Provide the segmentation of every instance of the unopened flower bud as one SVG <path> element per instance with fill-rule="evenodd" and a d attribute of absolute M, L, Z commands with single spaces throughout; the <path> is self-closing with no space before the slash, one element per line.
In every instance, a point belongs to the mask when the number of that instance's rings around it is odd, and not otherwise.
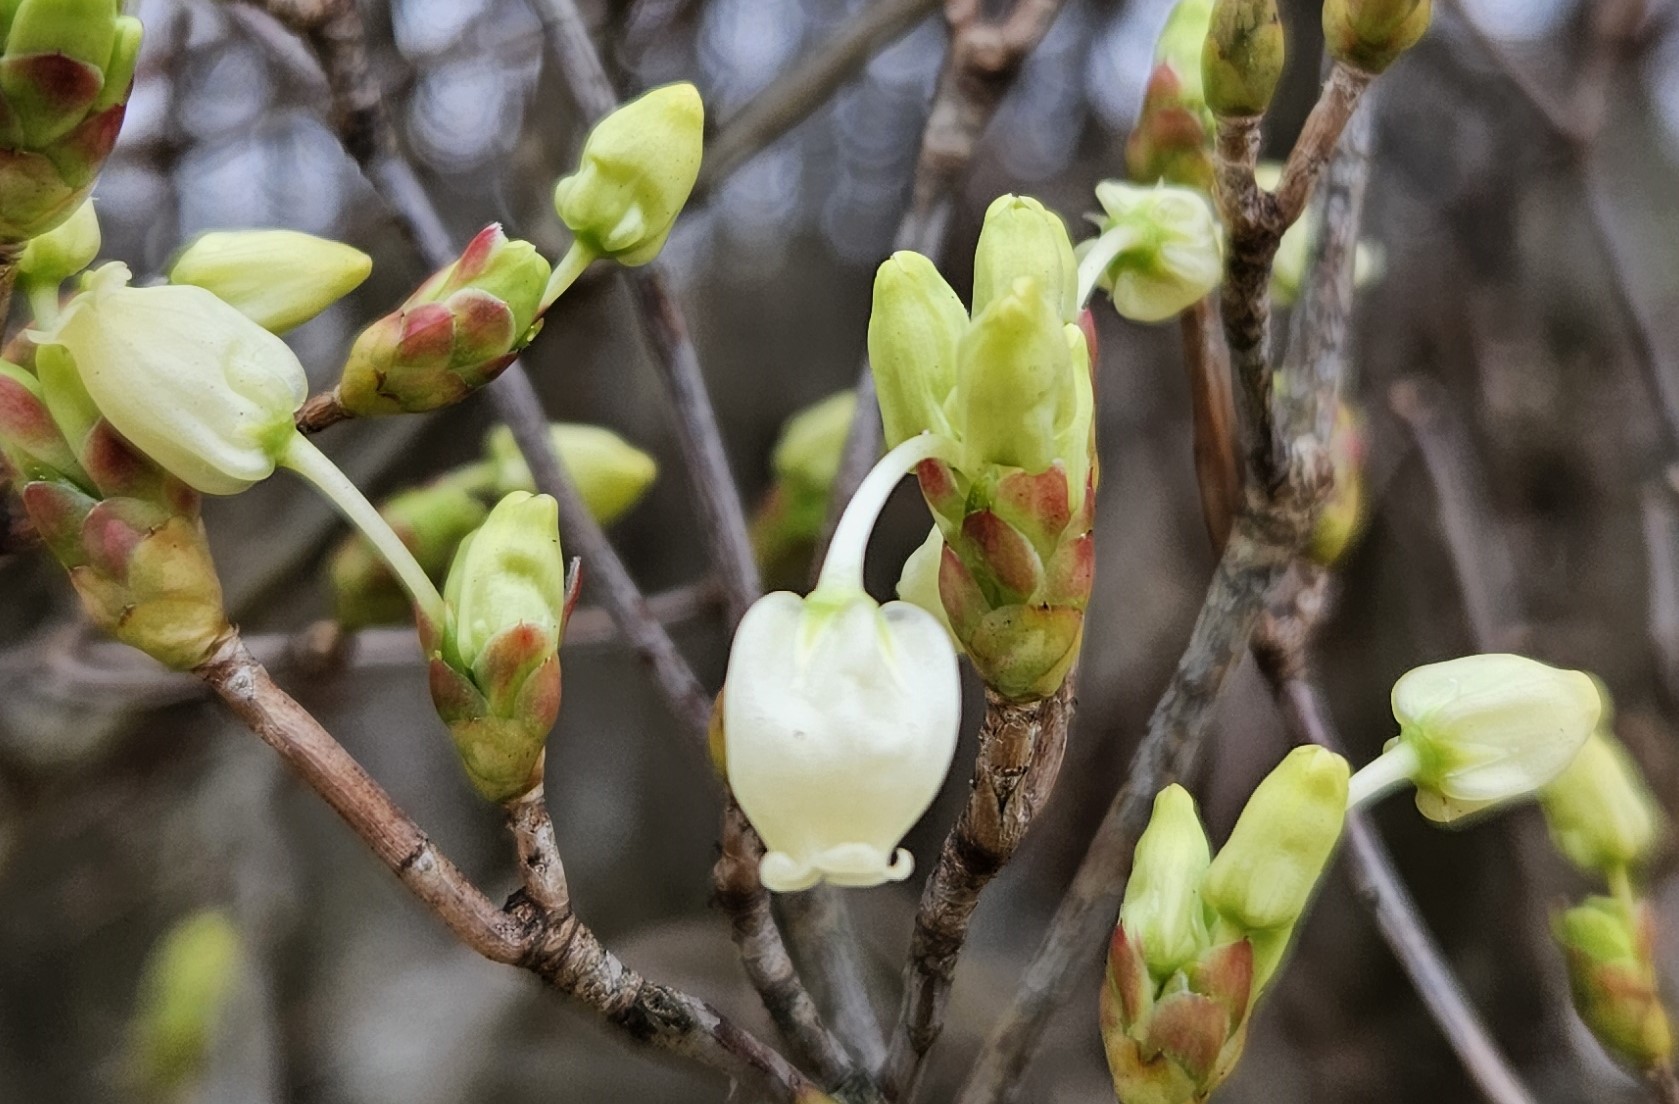
<path fill-rule="evenodd" d="M 89 194 L 120 130 L 142 38 L 140 21 L 121 14 L 118 0 L 13 0 L 0 6 L 0 32 L 4 37 L 3 57 L 0 61 L 0 93 L 7 107 L 0 121 L 0 242 L 17 244 L 51 231 L 71 216 Z"/>
<path fill-rule="evenodd" d="M 786 421 L 772 456 L 773 483 L 753 513 L 750 530 L 755 555 L 766 578 L 782 580 L 787 587 L 803 582 L 808 574 L 809 562 L 826 521 L 832 488 L 857 406 L 855 391 L 846 389 L 801 410 Z"/>
<path fill-rule="evenodd" d="M 888 448 L 926 431 L 946 437 L 953 435 L 944 404 L 956 386 L 958 346 L 969 324 L 968 311 L 929 259 L 915 252 L 902 251 L 893 254 L 876 272 L 868 336 L 868 347 Z"/>
<path fill-rule="evenodd" d="M 31 333 L 38 345 L 59 345 L 73 358 L 75 369 L 101 414 L 135 447 L 192 488 L 210 494 L 235 494 L 268 477 L 295 435 L 292 416 L 307 396 L 307 378 L 294 353 L 280 340 L 207 291 L 193 287 L 130 287 L 127 266 L 114 262 L 95 271 L 51 327 Z"/>
<path fill-rule="evenodd" d="M 96 259 L 102 243 L 100 227 L 91 198 L 80 204 L 66 221 L 53 229 L 30 240 L 17 261 L 20 282 L 30 287 L 50 288 L 54 294 L 64 281 L 84 270 Z"/>
<path fill-rule="evenodd" d="M 515 492 L 505 497 L 491 512 L 484 524 L 461 544 L 444 591 L 448 610 L 439 648 L 430 661 L 430 686 L 437 711 L 448 726 L 469 780 L 484 798 L 505 803 L 541 783 L 544 745 L 560 706 L 561 678 L 558 654 L 566 608 L 565 566 L 559 542 L 557 505 L 551 497 Z"/>
<path fill-rule="evenodd" d="M 1646 1071 L 1669 1063 L 1674 1049 L 1671 1024 L 1661 1000 L 1653 956 L 1653 918 L 1648 905 L 1595 896 L 1558 917 L 1554 932 L 1565 953 L 1575 1008 L 1585 1025 L 1605 1048 L 1637 1070 Z"/>
<path fill-rule="evenodd" d="M 189 915 L 169 929 L 148 954 L 142 973 L 131 1041 L 129 1074 L 143 1099 L 167 1100 L 188 1097 L 207 1070 L 212 1043 L 235 989 L 244 953 L 240 933 L 225 912 L 209 910 Z"/>
<path fill-rule="evenodd" d="M 1215 183 L 1206 125 L 1203 121 L 1204 105 L 1191 100 L 1178 71 L 1163 63 L 1155 68 L 1147 85 L 1139 118 L 1126 143 L 1127 174 L 1138 184 L 1164 183 L 1188 187 L 1209 195 Z M 1199 95 L 1199 78 L 1197 74 L 1195 93 Z"/>
<path fill-rule="evenodd" d="M 291 230 L 273 229 L 209 232 L 195 238 L 178 256 L 168 272 L 171 283 L 205 288 L 272 333 L 283 333 L 307 322 L 362 284 L 372 271 L 372 257 L 348 245 Z"/>
<path fill-rule="evenodd" d="M 1635 762 L 1607 728 L 1600 726 L 1582 747 L 1571 766 L 1541 791 L 1540 798 L 1552 840 L 1568 859 L 1583 870 L 1604 873 L 1642 864 L 1652 853 L 1660 837 L 1662 822 L 1661 810 Z"/>
<path fill-rule="evenodd" d="M 1431 22 L 1432 0 L 1325 0 L 1322 16 L 1326 47 L 1331 57 L 1366 73 L 1379 74 L 1423 36 Z"/>
<path fill-rule="evenodd" d="M 480 232 L 455 263 L 433 275 L 397 310 L 364 329 L 351 349 L 338 390 L 339 402 L 352 414 L 363 416 L 426 411 L 454 404 L 499 375 L 532 338 L 550 273 L 549 265 L 528 242 L 508 240 L 497 225 Z"/>
<path fill-rule="evenodd" d="M 1325 567 L 1333 567 L 1355 542 L 1364 527 L 1365 440 L 1360 418 L 1351 406 L 1341 402 L 1337 408 L 1329 449 L 1333 478 L 1333 486 L 1314 526 L 1306 552 L 1313 561 Z"/>
<path fill-rule="evenodd" d="M 1230 837 L 1212 861 L 1201 894 L 1227 924 L 1255 943 L 1255 993 L 1262 989 L 1279 964 L 1294 926 L 1303 914 L 1342 832 L 1347 806 L 1349 770 L 1345 759 L 1321 747 L 1297 747 L 1261 782 L 1245 806 Z"/>
<path fill-rule="evenodd" d="M 379 512 L 433 582 L 442 582 L 461 542 L 484 522 L 490 511 L 476 495 L 459 483 L 446 478 L 434 484 L 403 492 L 381 505 Z M 399 623 L 410 618 L 410 600 L 388 565 L 364 535 L 352 534 L 340 545 L 328 564 L 336 619 L 346 632 L 372 625 Z"/>
<path fill-rule="evenodd" d="M 1077 299 L 1078 270 L 1064 222 L 1035 198 L 1004 194 L 992 202 L 986 213 L 975 255 L 972 311 L 976 318 L 993 302 L 1010 292 L 1019 278 L 1032 278 L 1063 323 L 1075 322 L 1081 305 Z"/>
<path fill-rule="evenodd" d="M 640 502 L 658 474 L 655 459 L 604 427 L 574 423 L 554 423 L 550 429 L 552 441 L 591 514 L 604 525 L 616 520 Z M 510 430 L 503 426 L 493 429 L 486 438 L 486 452 L 493 467 L 497 493 L 505 494 L 520 490 L 534 493 L 535 482 Z"/>
<path fill-rule="evenodd" d="M 1205 99 L 1213 114 L 1220 117 L 1250 117 L 1263 115 L 1269 106 L 1283 70 L 1286 46 L 1285 36 L 1275 0 L 1216 0 L 1201 60 Z"/>
<path fill-rule="evenodd" d="M 1182 103 L 1199 117 L 1207 114 L 1202 78 L 1202 58 L 1211 23 L 1214 4 L 1212 0 L 1178 0 L 1168 17 L 1155 49 L 1154 60 L 1158 66 L 1168 67 L 1179 83 Z"/>
<path fill-rule="evenodd" d="M 645 265 L 659 254 L 697 179 L 702 153 L 704 108 L 696 87 L 684 82 L 655 88 L 612 112 L 596 124 L 585 142 L 578 171 L 557 182 L 554 195 L 556 210 L 584 248 L 598 256 L 610 257 L 627 266 Z"/>
<path fill-rule="evenodd" d="M 1138 841 L 1119 921 L 1138 943 L 1152 976 L 1161 981 L 1198 958 L 1210 945 L 1200 887 L 1212 861 L 1209 845 L 1192 797 L 1176 783 L 1161 791 L 1155 798 L 1151 820 Z"/>
<path fill-rule="evenodd" d="M 1446 824 L 1496 804 L 1528 795 L 1556 778 L 1572 762 L 1598 723 L 1602 703 L 1592 678 L 1581 672 L 1557 669 L 1521 656 L 1491 653 L 1422 666 L 1404 675 L 1394 686 L 1391 705 L 1401 731 L 1382 756 L 1359 772 L 1353 786 L 1353 804 L 1363 804 L 1405 780 L 1417 785 L 1417 806 L 1427 818 Z"/>
<path fill-rule="evenodd" d="M 1080 289 L 1086 294 L 1095 286 L 1107 291 L 1120 315 L 1137 322 L 1158 322 L 1175 316 L 1214 290 L 1223 278 L 1223 234 L 1206 197 L 1188 188 L 1160 185 L 1144 187 L 1111 180 L 1097 185 L 1096 194 L 1104 215 L 1093 216 L 1101 235 L 1080 245 Z"/>
<path fill-rule="evenodd" d="M 1074 364 L 1067 324 L 1062 322 L 1037 279 L 1022 277 L 978 314 L 960 343 L 955 408 L 970 470 L 981 464 L 993 464 L 1041 473 L 1066 454 L 1066 438 L 1076 442 L 1083 453 L 1088 441 L 1089 423 L 1069 428 L 1080 411 L 1079 377 L 1088 367 Z"/>

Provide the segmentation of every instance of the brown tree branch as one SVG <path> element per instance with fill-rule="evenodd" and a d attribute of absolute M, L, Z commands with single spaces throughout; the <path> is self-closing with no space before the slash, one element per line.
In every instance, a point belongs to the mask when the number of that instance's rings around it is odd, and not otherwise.
<path fill-rule="evenodd" d="M 1242 490 L 1242 464 L 1236 450 L 1237 430 L 1229 351 L 1224 342 L 1215 298 L 1208 296 L 1180 315 L 1186 373 L 1190 384 L 1195 468 L 1204 521 L 1215 553 L 1223 549 L 1240 506 Z"/>
<path fill-rule="evenodd" d="M 900 1104 L 914 1100 L 924 1068 L 924 1058 L 941 1032 L 954 974 L 980 894 L 1012 857 L 1053 790 L 1064 756 L 1068 732 L 1075 709 L 1075 672 L 1052 698 L 1024 704 L 1011 702 L 988 691 L 969 799 L 944 842 L 937 864 L 925 884 L 917 914 L 898 1021 L 882 1077 L 883 1090 Z"/>

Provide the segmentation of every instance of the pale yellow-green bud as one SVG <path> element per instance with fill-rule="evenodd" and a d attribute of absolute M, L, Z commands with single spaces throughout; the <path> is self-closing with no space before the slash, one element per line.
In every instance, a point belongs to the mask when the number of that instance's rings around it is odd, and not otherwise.
<path fill-rule="evenodd" d="M 1032 277 L 1063 322 L 1075 322 L 1081 307 L 1077 296 L 1078 268 L 1063 220 L 1032 197 L 1004 195 L 995 200 L 987 209 L 975 256 L 972 312 L 977 317 L 992 302 L 1010 291 L 1018 278 Z"/>
<path fill-rule="evenodd" d="M 1144 958 L 1156 980 L 1163 980 L 1200 957 L 1210 944 L 1200 887 L 1211 862 L 1210 848 L 1192 797 L 1176 783 L 1156 795 L 1151 820 L 1138 841 L 1119 919 L 1127 934 L 1139 941 Z"/>
<path fill-rule="evenodd" d="M 1154 56 L 1156 64 L 1169 64 L 1180 81 L 1180 94 L 1185 105 L 1193 107 L 1204 117 L 1206 113 L 1206 103 L 1202 77 L 1202 57 L 1212 18 L 1213 0 L 1178 0 L 1171 11 L 1157 44 Z"/>
<path fill-rule="evenodd" d="M 1653 914 L 1646 903 L 1617 898 L 1593 897 L 1556 918 L 1555 934 L 1565 953 L 1574 1007 L 1595 1038 L 1618 1058 L 1642 1073 L 1671 1063 L 1674 1042 L 1671 1023 L 1661 999 L 1659 981 L 1654 964 Z"/>
<path fill-rule="evenodd" d="M 205 1071 L 209 1051 L 237 978 L 243 953 L 239 932 L 224 912 L 204 911 L 189 916 L 172 927 L 149 953 L 142 974 L 131 1042 L 130 1074 L 144 1097 L 162 1100 L 173 1099 L 189 1091 Z"/>
<path fill-rule="evenodd" d="M 1296 748 L 1263 780 L 1248 801 L 1230 837 L 1211 863 L 1202 891 L 1203 899 L 1239 933 L 1254 939 L 1256 993 L 1271 976 L 1286 949 L 1288 935 L 1304 912 L 1342 831 L 1347 805 L 1349 770 L 1345 759 L 1321 747 Z"/>
<path fill-rule="evenodd" d="M 1625 749 L 1606 728 L 1600 727 L 1586 742 L 1572 764 L 1539 795 L 1553 841 L 1568 859 L 1583 870 L 1605 873 L 1640 864 L 1649 858 L 1661 834 L 1662 813 L 1639 769 Z"/>
<path fill-rule="evenodd" d="M 1322 16 L 1326 47 L 1332 57 L 1367 73 L 1380 73 L 1421 38 L 1431 23 L 1432 0 L 1325 0 Z"/>
<path fill-rule="evenodd" d="M 1077 371 L 1065 327 L 1037 280 L 1023 276 L 1007 292 L 991 301 L 960 341 L 955 410 L 960 437 L 972 471 L 985 463 L 1019 468 L 1032 473 L 1044 472 L 1062 455 L 1061 444 L 1067 425 L 1078 415 Z"/>
<path fill-rule="evenodd" d="M 857 403 L 855 390 L 848 389 L 832 395 L 799 411 L 786 421 L 772 455 L 772 467 L 778 479 L 801 490 L 821 495 L 825 499 L 837 475 L 845 442 L 855 415 Z"/>
<path fill-rule="evenodd" d="M 657 475 L 657 465 L 653 458 L 607 428 L 577 423 L 554 423 L 550 429 L 552 441 L 591 514 L 604 525 L 616 520 L 640 502 Z M 516 491 L 535 492 L 535 483 L 510 430 L 503 426 L 493 429 L 486 438 L 486 453 L 494 465 L 497 490 L 503 495 Z"/>
<path fill-rule="evenodd" d="M 585 142 L 578 171 L 557 183 L 554 198 L 557 211 L 582 246 L 597 256 L 610 257 L 629 267 L 649 263 L 661 250 L 696 181 L 702 154 L 704 107 L 693 84 L 684 82 L 656 88 L 620 107 L 597 123 Z"/>
<path fill-rule="evenodd" d="M 178 256 L 167 274 L 172 284 L 205 288 L 272 333 L 284 333 L 313 318 L 359 286 L 371 274 L 372 260 L 368 255 L 348 245 L 289 229 L 214 231 L 195 238 Z"/>
<path fill-rule="evenodd" d="M 551 497 L 516 491 L 504 496 L 480 528 L 462 543 L 448 577 L 445 598 L 451 611 L 444 652 L 466 669 L 476 666 L 495 637 L 523 622 L 536 627 L 551 649 L 558 646 L 565 587 L 565 567 L 559 539 L 557 503 Z"/>
<path fill-rule="evenodd" d="M 875 279 L 868 335 L 869 354 L 888 447 L 894 446 L 925 431 L 948 437 L 953 436 L 945 404 L 957 385 L 958 347 L 969 324 L 967 310 L 930 260 L 916 252 L 899 251 L 880 266 Z"/>
<path fill-rule="evenodd" d="M 1222 117 L 1247 117 L 1263 115 L 1269 106 L 1284 67 L 1286 47 L 1285 36 L 1275 0 L 1216 0 L 1202 57 L 1202 77 L 1206 101 L 1213 114 Z"/>
<path fill-rule="evenodd" d="M 1502 802 L 1528 795 L 1556 778 L 1574 759 L 1598 723 L 1602 703 L 1594 681 L 1582 672 L 1557 669 L 1521 656 L 1496 654 L 1471 656 L 1423 666 L 1405 674 L 1394 686 L 1391 705 L 1402 730 L 1383 755 L 1359 772 L 1353 786 L 1353 804 L 1363 804 L 1405 780 L 1416 784 L 1418 808 L 1429 818 L 1445 824 Z"/>
<path fill-rule="evenodd" d="M 1092 218 L 1102 232 L 1098 238 L 1080 244 L 1080 294 L 1087 295 L 1094 286 L 1106 290 L 1119 314 L 1136 322 L 1157 322 L 1173 317 L 1216 289 L 1223 277 L 1223 233 L 1206 198 L 1192 189 L 1162 184 L 1143 186 L 1113 180 L 1101 182 L 1095 191 L 1104 214 Z"/>
<path fill-rule="evenodd" d="M 90 198 L 83 202 L 67 220 L 48 232 L 30 240 L 20 256 L 17 264 L 20 281 L 26 286 L 51 288 L 54 292 L 66 280 L 87 268 L 96 258 L 102 244 L 101 232 L 93 202 Z"/>

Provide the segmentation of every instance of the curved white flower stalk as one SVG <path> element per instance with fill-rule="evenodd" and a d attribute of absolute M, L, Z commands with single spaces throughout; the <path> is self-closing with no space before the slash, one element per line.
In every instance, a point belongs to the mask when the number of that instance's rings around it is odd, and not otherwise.
<path fill-rule="evenodd" d="M 1407 782 L 1416 785 L 1418 809 L 1431 820 L 1446 824 L 1536 791 L 1559 776 L 1572 763 L 1596 727 L 1602 706 L 1596 683 L 1583 672 L 1558 669 L 1522 656 L 1490 653 L 1421 666 L 1401 677 L 1392 690 L 1392 706 L 1401 734 L 1387 744 L 1382 755 L 1353 776 L 1349 794 L 1349 807 L 1366 805 Z"/>
<path fill-rule="evenodd" d="M 726 770 L 735 797 L 769 849 L 759 870 L 764 886 L 781 893 L 802 890 L 822 881 L 841 886 L 868 886 L 905 879 L 914 867 L 911 855 L 897 845 L 939 793 L 955 752 L 961 709 L 958 665 L 947 631 L 931 614 L 905 601 L 878 604 L 863 591 L 863 561 L 870 532 L 890 493 L 906 472 L 929 458 L 947 459 L 956 447 L 943 438 L 924 433 L 897 446 L 874 469 L 844 512 L 815 590 L 805 599 L 787 591 L 766 595 L 749 610 L 736 632 L 722 698 Z"/>

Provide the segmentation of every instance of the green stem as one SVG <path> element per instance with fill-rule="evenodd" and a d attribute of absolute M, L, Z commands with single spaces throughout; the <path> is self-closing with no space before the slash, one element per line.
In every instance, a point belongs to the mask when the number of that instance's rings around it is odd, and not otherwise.
<path fill-rule="evenodd" d="M 1410 743 L 1402 741 L 1357 772 L 1349 782 L 1348 807 L 1350 812 L 1373 803 L 1393 790 L 1413 780 L 1421 765 L 1416 749 Z"/>
<path fill-rule="evenodd" d="M 938 459 L 953 462 L 957 453 L 957 446 L 946 438 L 928 432 L 900 443 L 882 458 L 860 485 L 848 504 L 836 528 L 812 598 L 823 592 L 858 592 L 864 589 L 863 568 L 869 537 L 882 509 L 903 476 L 927 459 Z"/>
<path fill-rule="evenodd" d="M 1638 899 L 1633 888 L 1627 864 L 1620 863 L 1612 866 L 1605 872 L 1611 894 L 1627 911 L 1630 916 L 1637 913 Z"/>
<path fill-rule="evenodd" d="M 581 275 L 597 255 L 579 242 L 574 241 L 569 250 L 554 268 L 540 303 L 538 314 L 544 313 Z"/>
<path fill-rule="evenodd" d="M 37 327 L 43 329 L 49 329 L 55 324 L 60 313 L 60 284 L 53 282 L 37 283 L 28 281 L 25 286 L 25 293 Z"/>
<path fill-rule="evenodd" d="M 363 494 L 310 440 L 295 433 L 278 462 L 309 482 L 358 530 L 371 542 L 390 567 L 423 617 L 440 629 L 445 624 L 445 603 L 434 584 L 407 547 Z"/>

